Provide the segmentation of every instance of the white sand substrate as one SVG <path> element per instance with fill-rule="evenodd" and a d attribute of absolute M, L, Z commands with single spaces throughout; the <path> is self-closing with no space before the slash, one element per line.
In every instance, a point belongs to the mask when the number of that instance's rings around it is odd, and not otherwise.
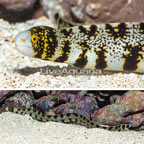
<path fill-rule="evenodd" d="M 101 129 L 96 128 L 90 129 L 88 129 L 82 126 L 71 124 L 66 124 L 53 122 L 49 122 L 45 123 L 39 122 L 30 118 L 28 115 L 24 116 L 19 115 L 7 112 L 0 114 L 0 144 L 144 144 L 144 131 L 137 132 L 135 131 L 113 132 Z"/>
<path fill-rule="evenodd" d="M 50 88 L 48 89 L 55 88 L 94 88 L 92 89 L 101 88 L 135 88 L 144 88 L 144 76 L 143 74 L 139 74 L 129 73 L 130 74 L 122 73 L 118 73 L 103 75 L 69 75 L 62 76 L 62 75 L 57 76 L 51 75 L 44 75 L 39 72 L 36 72 L 27 76 L 22 74 L 17 71 L 20 69 L 24 69 L 27 67 L 34 68 L 47 66 L 47 65 L 51 66 L 55 66 L 59 65 L 60 67 L 67 66 L 66 64 L 61 64 L 45 61 L 38 59 L 32 58 L 25 56 L 18 52 L 15 48 L 15 44 L 11 42 L 20 31 L 27 30 L 27 29 L 37 25 L 45 25 L 52 26 L 51 20 L 46 18 L 47 17 L 41 17 L 41 18 L 33 20 L 28 21 L 24 23 L 10 24 L 4 20 L 0 19 L 0 88 Z"/>

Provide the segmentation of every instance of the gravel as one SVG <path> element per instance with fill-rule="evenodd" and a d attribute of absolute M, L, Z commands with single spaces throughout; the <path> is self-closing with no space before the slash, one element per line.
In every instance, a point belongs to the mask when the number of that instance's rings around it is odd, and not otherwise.
<path fill-rule="evenodd" d="M 51 122 L 44 123 L 36 121 L 32 119 L 27 115 L 23 116 L 7 112 L 0 114 L 0 143 L 3 144 L 21 144 L 19 143 L 26 144 L 61 144 L 65 143 L 70 144 L 91 144 L 89 143 L 98 144 L 144 144 L 144 131 L 137 132 L 135 131 L 129 131 L 119 132 L 115 131 L 113 132 L 101 129 L 96 128 L 90 129 L 85 128 L 85 127 L 72 124 L 67 124 Z"/>
<path fill-rule="evenodd" d="M 86 88 L 93 89 L 100 88 L 107 89 L 109 88 L 114 89 L 127 88 L 125 89 L 132 88 L 143 88 L 144 86 L 144 74 L 124 73 L 103 74 L 99 75 L 61 75 L 57 76 L 50 74 L 44 75 L 46 74 L 41 74 L 40 71 L 36 70 L 35 72 L 31 72 L 33 68 L 37 69 L 39 67 L 44 67 L 48 65 L 51 66 L 61 66 L 59 67 L 67 66 L 67 64 L 62 64 L 45 61 L 38 59 L 31 58 L 23 55 L 16 50 L 15 48 L 15 44 L 11 43 L 11 40 L 13 40 L 18 32 L 22 31 L 37 25 L 46 25 L 53 26 L 50 19 L 48 19 L 45 17 L 41 17 L 41 18 L 28 21 L 24 23 L 9 24 L 9 23 L 1 19 L 0 20 L 0 73 L 1 79 L 0 84 L 0 88 L 7 88 L 11 89 L 16 88 L 26 88 L 45 89 L 50 88 L 48 89 L 59 88 L 69 89 L 72 88 Z M 24 72 L 22 74 L 22 70 L 29 72 L 29 75 Z"/>

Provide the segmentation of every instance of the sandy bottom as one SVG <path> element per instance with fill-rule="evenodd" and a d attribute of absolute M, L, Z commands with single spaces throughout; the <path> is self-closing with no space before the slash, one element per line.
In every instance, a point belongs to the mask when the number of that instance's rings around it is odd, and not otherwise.
<path fill-rule="evenodd" d="M 59 67 L 68 66 L 65 64 L 60 64 L 41 60 L 27 57 L 18 52 L 15 48 L 15 44 L 10 42 L 12 41 L 19 32 L 26 30 L 34 26 L 39 25 L 45 25 L 52 26 L 51 20 L 46 18 L 47 17 L 41 17 L 41 18 L 33 20 L 28 21 L 24 23 L 9 24 L 9 23 L 1 19 L 0 20 L 0 88 L 50 88 L 48 89 L 55 88 L 90 88 L 125 88 L 143 88 L 144 86 L 144 75 L 137 74 L 131 73 L 130 74 L 118 73 L 106 75 L 69 75 L 61 76 L 63 75 L 55 76 L 51 74 L 46 75 L 42 74 L 37 69 L 34 73 L 32 68 L 44 67 L 48 65 L 51 66 L 61 66 Z"/>
<path fill-rule="evenodd" d="M 144 131 L 136 132 L 137 131 L 116 132 L 111 132 L 106 130 L 94 128 L 92 129 L 88 129 L 82 126 L 69 124 L 58 123 L 52 122 L 43 123 L 32 119 L 28 116 L 23 116 L 7 112 L 0 114 L 0 144 L 53 144 L 65 144 L 63 143 L 70 144 L 144 144 Z"/>

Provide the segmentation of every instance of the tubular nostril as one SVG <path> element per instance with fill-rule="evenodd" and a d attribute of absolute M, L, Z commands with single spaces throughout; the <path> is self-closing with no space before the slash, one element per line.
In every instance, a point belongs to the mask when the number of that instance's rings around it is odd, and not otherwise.
<path fill-rule="evenodd" d="M 15 43 L 15 40 L 12 40 L 11 43 Z"/>
<path fill-rule="evenodd" d="M 23 31 L 21 32 L 16 35 L 15 42 L 16 45 L 31 46 L 31 40 L 30 42 L 31 35 L 27 32 L 29 31 Z"/>
<path fill-rule="evenodd" d="M 26 40 L 22 38 L 21 41 L 23 42 L 27 41 Z"/>

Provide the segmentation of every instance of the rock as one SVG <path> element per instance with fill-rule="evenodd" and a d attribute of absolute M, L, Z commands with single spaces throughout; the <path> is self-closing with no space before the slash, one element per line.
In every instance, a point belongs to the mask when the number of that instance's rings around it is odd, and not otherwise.
<path fill-rule="evenodd" d="M 92 118 L 97 124 L 108 125 L 130 124 L 134 129 L 139 130 L 144 130 L 144 92 L 140 91 L 128 91 L 123 93 L 123 91 L 95 91 L 95 95 L 94 96 L 87 94 L 83 95 L 83 92 L 78 91 L 71 92 L 73 91 L 0 91 L 0 113 L 5 111 L 5 107 L 9 106 L 23 108 L 34 108 L 38 109 L 42 111 L 48 115 L 53 115 L 71 113 L 76 113 L 80 114 L 84 116 L 88 119 Z M 109 98 L 110 98 L 112 103 L 106 103 L 103 107 L 99 107 L 99 103 L 100 103 L 96 97 L 101 96 L 103 92 L 103 97 L 107 93 Z"/>
<path fill-rule="evenodd" d="M 37 0 L 0 0 L 0 4 L 4 6 L 7 10 L 16 10 L 14 11 L 20 10 L 20 11 L 25 9 L 28 8 L 32 8 L 34 4 L 36 1 Z"/>
<path fill-rule="evenodd" d="M 13 107 L 17 106 L 15 107 L 24 108 L 29 108 L 33 106 L 34 102 L 34 98 L 31 91 L 1 91 L 0 94 L 0 112 L 1 114 L 4 110 L 5 112 L 5 108 L 8 106 Z"/>
<path fill-rule="evenodd" d="M 59 10 L 64 18 L 70 21 L 81 23 L 101 23 L 114 22 L 139 21 L 143 21 L 144 17 L 144 1 L 142 0 L 121 0 L 117 1 L 109 0 L 102 0 L 104 1 L 98 0 L 90 0 L 92 1 L 83 0 L 41 0 L 41 4 L 46 14 L 51 17 L 53 14 L 55 12 Z"/>
<path fill-rule="evenodd" d="M 124 124 L 127 123 L 132 125 L 132 127 L 136 127 L 140 130 L 144 128 L 143 124 L 144 120 L 144 92 L 138 91 L 129 91 L 127 92 L 121 96 L 118 96 L 117 99 L 114 104 L 108 105 L 104 107 L 97 111 L 96 111 L 92 114 L 92 118 L 98 123 L 101 123 L 110 125 L 114 125 L 122 123 Z"/>
<path fill-rule="evenodd" d="M 42 12 L 41 14 L 39 2 L 36 0 L 0 0 L 0 18 L 2 18 L 10 22 L 20 22 L 24 21 L 28 19 L 31 19 L 34 15 L 34 17 L 41 16 Z M 39 11 L 39 15 L 38 13 L 36 14 L 37 11 Z"/>

